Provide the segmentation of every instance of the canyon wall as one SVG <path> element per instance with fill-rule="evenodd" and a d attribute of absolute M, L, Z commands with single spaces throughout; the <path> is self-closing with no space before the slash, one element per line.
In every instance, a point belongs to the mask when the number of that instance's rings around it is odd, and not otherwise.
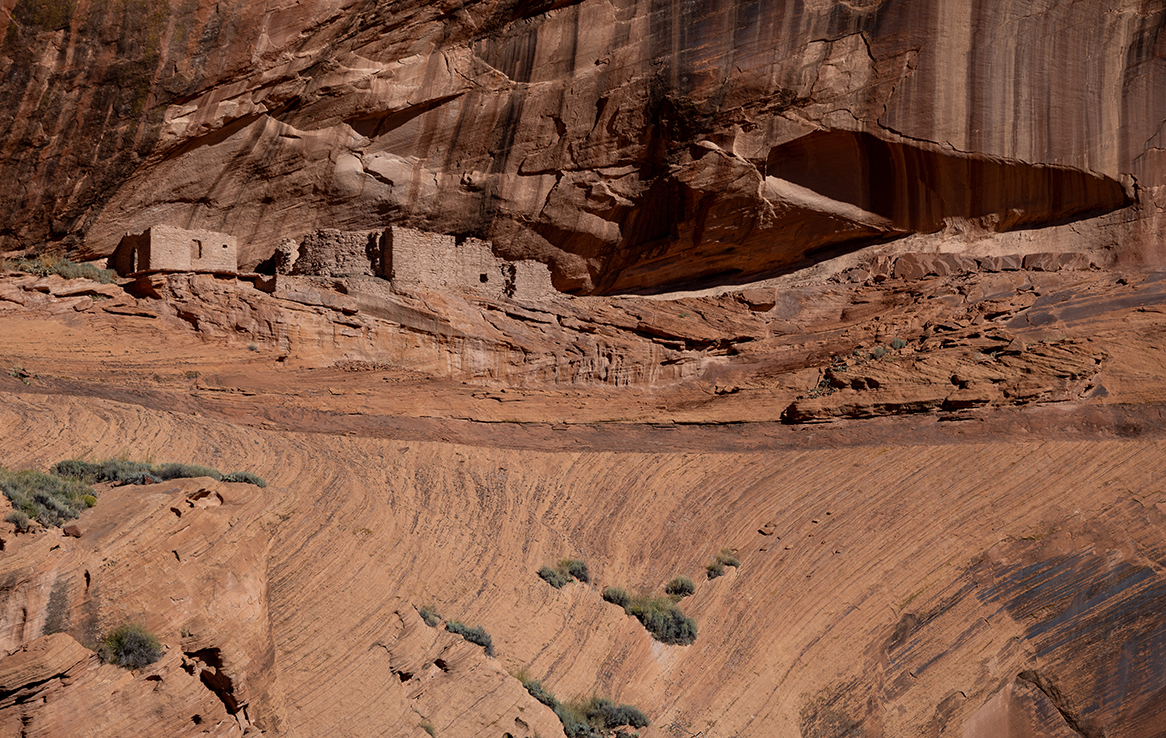
<path fill-rule="evenodd" d="M 158 224 L 223 231 L 238 236 L 244 266 L 269 258 L 281 240 L 322 228 L 371 229 L 395 223 L 492 240 L 500 256 L 547 262 L 560 290 L 587 292 L 654 290 L 670 285 L 741 281 L 811 262 L 824 254 L 913 233 L 1030 229 L 1121 210 L 1095 227 L 1093 240 L 1132 262 L 1162 263 L 1163 122 L 1166 117 L 1165 8 L 1147 0 L 1011 2 L 916 1 L 602 0 L 446 0 L 442 2 L 347 0 L 266 3 L 135 0 L 0 0 L 0 171 L 11 185 L 0 192 L 0 251 L 48 248 L 88 258 L 110 254 L 123 234 Z"/>

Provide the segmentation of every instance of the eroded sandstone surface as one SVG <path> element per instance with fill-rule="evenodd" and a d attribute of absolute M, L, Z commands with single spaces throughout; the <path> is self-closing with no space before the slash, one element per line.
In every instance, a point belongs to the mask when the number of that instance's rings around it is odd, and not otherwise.
<path fill-rule="evenodd" d="M 0 721 L 25 735 L 154 735 L 270 735 L 563 736 L 561 723 L 514 675 L 537 679 L 562 700 L 597 694 L 640 707 L 652 722 L 640 736 L 1154 736 L 1162 720 L 1163 411 L 1166 286 L 1160 273 L 1104 269 L 1061 255 L 981 257 L 880 252 L 836 263 L 834 272 L 663 298 L 550 296 L 538 303 L 465 292 L 395 292 L 373 277 L 156 274 L 109 285 L 8 272 L 0 288 L 4 466 L 41 469 L 72 455 L 180 460 L 255 471 L 267 488 L 198 479 L 99 489 L 99 501 L 68 530 L 0 526 Z M 676 574 L 692 577 L 697 592 L 680 603 L 700 628 L 693 645 L 663 645 L 600 593 L 608 585 L 658 592 Z M 165 644 L 164 659 L 140 671 L 103 664 L 85 646 L 127 618 L 146 624 Z M 567 555 L 587 560 L 593 580 L 552 590 L 535 572 Z M 442 628 L 451 619 L 482 627 L 493 637 L 493 655 Z M 741 562 L 713 580 L 704 568 L 725 548 Z M 447 619 L 427 626 L 422 607 Z"/>
<path fill-rule="evenodd" d="M 0 730 L 12 736 L 355 736 L 573 738 L 530 679 L 563 702 L 602 696 L 644 711 L 640 738 L 1008 738 L 1159 737 L 1166 722 L 1166 376 L 1163 121 L 1166 117 L 1165 6 L 1144 0 L 1023 2 L 542 0 L 189 2 L 0 0 L 0 251 L 108 260 L 121 274 L 110 284 L 9 270 L 52 268 L 50 262 L 0 264 L 0 465 L 42 471 L 63 458 L 175 461 L 259 474 L 267 487 L 202 477 L 96 489 L 97 502 L 66 527 L 24 526 L 0 496 Z M 695 643 L 666 645 L 603 593 L 608 585 L 657 596 L 676 575 L 695 582 L 679 605 L 697 623 Z M 136 670 L 103 663 L 94 650 L 103 634 L 128 621 L 143 625 L 162 642 L 162 659 Z M 591 578 L 554 589 L 537 571 L 569 557 L 586 561 Z M 482 628 L 492 640 L 475 643 L 444 627 Z"/>

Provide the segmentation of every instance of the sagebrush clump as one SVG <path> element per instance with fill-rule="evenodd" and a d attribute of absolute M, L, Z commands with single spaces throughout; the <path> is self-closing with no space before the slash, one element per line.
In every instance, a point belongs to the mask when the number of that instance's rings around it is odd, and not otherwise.
<path fill-rule="evenodd" d="M 732 553 L 731 549 L 723 548 L 714 558 L 713 562 L 706 567 L 709 580 L 722 576 L 725 572 L 725 566 L 740 567 L 741 563 L 737 557 Z"/>
<path fill-rule="evenodd" d="M 446 630 L 462 637 L 467 641 L 484 647 L 486 655 L 493 656 L 494 652 L 491 636 L 481 627 L 469 627 L 458 621 L 450 621 L 446 623 Z"/>
<path fill-rule="evenodd" d="M 202 465 L 179 463 L 168 463 L 156 465 L 112 457 L 102 462 L 90 462 L 74 459 L 61 461 L 53 467 L 52 472 L 59 476 L 75 479 L 88 483 L 111 483 L 117 485 L 134 485 L 155 484 L 162 481 L 183 478 L 208 477 L 217 481 L 249 483 L 259 487 L 266 487 L 265 479 L 247 471 L 238 471 L 225 475 L 216 469 Z"/>
<path fill-rule="evenodd" d="M 606 587 L 602 594 L 603 599 L 622 607 L 628 615 L 636 617 L 656 640 L 667 644 L 688 645 L 694 642 L 697 636 L 697 624 L 692 618 L 686 617 L 676 603 L 668 597 L 653 597 L 647 594 L 630 595 L 623 589 L 616 587 Z"/>
<path fill-rule="evenodd" d="M 564 558 L 554 567 L 543 566 L 538 572 L 538 576 L 553 587 L 558 589 L 575 580 L 585 583 L 590 583 L 590 574 L 586 563 L 581 560 Z"/>
<path fill-rule="evenodd" d="M 5 520 L 16 525 L 20 532 L 29 529 L 29 520 L 34 520 L 46 527 L 59 526 L 66 521 L 78 517 L 81 510 L 96 504 L 96 492 L 82 481 L 33 470 L 10 472 L 0 466 L 0 489 L 11 502 L 14 510 Z"/>
<path fill-rule="evenodd" d="M 57 257 L 52 255 L 42 255 L 31 258 L 27 257 L 3 262 L 3 268 L 21 271 L 43 277 L 56 274 L 66 279 L 84 278 L 103 283 L 112 283 L 117 276 L 114 271 L 107 269 L 102 269 L 90 264 L 74 262 L 66 258 Z"/>
<path fill-rule="evenodd" d="M 664 589 L 666 593 L 675 597 L 681 598 L 692 595 L 695 591 L 695 586 L 693 581 L 689 578 L 685 576 L 677 576 L 668 582 Z"/>
<path fill-rule="evenodd" d="M 438 614 L 434 605 L 423 605 L 419 611 L 419 615 L 426 624 L 431 627 L 435 627 L 441 622 L 441 616 Z"/>
<path fill-rule="evenodd" d="M 595 697 L 563 703 L 556 699 L 554 695 L 544 688 L 540 682 L 529 677 L 524 670 L 515 674 L 531 696 L 552 709 L 560 720 L 567 738 L 602 738 L 615 728 L 626 726 L 641 728 L 650 724 L 644 713 L 632 705 L 617 705 L 609 699 Z"/>
<path fill-rule="evenodd" d="M 104 662 L 131 669 L 141 668 L 159 660 L 165 652 L 157 638 L 142 626 L 135 623 L 126 623 L 113 630 L 102 639 L 98 647 L 98 654 Z"/>

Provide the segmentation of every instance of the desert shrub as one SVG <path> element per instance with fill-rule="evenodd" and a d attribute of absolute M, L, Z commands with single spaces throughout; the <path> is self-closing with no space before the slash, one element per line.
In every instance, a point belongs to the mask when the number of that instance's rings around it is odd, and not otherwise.
<path fill-rule="evenodd" d="M 541 703 L 553 709 L 559 705 L 558 701 L 553 694 L 544 688 L 539 681 L 529 678 L 524 672 L 520 672 L 517 677 L 531 696 Z"/>
<path fill-rule="evenodd" d="M 650 723 L 640 710 L 630 705 L 616 705 L 611 701 L 603 698 L 593 697 L 587 700 L 560 703 L 553 709 L 563 725 L 565 735 L 569 738 L 602 738 L 615 728 L 627 725 L 638 728 L 646 726 Z"/>
<path fill-rule="evenodd" d="M 908 344 L 905 340 L 896 337 L 892 339 L 891 343 L 891 347 L 896 350 L 904 348 Z"/>
<path fill-rule="evenodd" d="M 626 590 L 618 587 L 609 586 L 604 588 L 602 594 L 602 598 L 606 601 L 624 608 L 626 608 L 630 601 L 630 597 Z"/>
<path fill-rule="evenodd" d="M 616 705 L 608 699 L 598 699 L 593 702 L 587 714 L 598 716 L 603 722 L 605 729 L 609 730 L 616 727 L 625 726 L 630 726 L 634 728 L 640 728 L 648 726 L 649 722 L 644 713 L 632 705 Z"/>
<path fill-rule="evenodd" d="M 248 483 L 264 489 L 267 485 L 265 480 L 252 472 L 244 471 L 235 471 L 223 476 L 222 481 L 237 483 Z"/>
<path fill-rule="evenodd" d="M 587 565 L 584 561 L 576 559 L 564 559 L 559 562 L 559 566 L 566 571 L 568 575 L 577 580 L 584 583 L 590 583 L 590 578 Z"/>
<path fill-rule="evenodd" d="M 52 469 L 53 474 L 74 479 L 88 483 L 96 483 L 107 482 L 119 485 L 157 483 L 161 479 L 150 464 L 122 459 L 111 458 L 101 462 L 88 462 L 76 459 L 59 462 Z"/>
<path fill-rule="evenodd" d="M 104 482 L 120 485 L 134 485 L 155 484 L 163 481 L 181 478 L 208 477 L 218 481 L 251 483 L 259 487 L 267 486 L 264 479 L 250 472 L 238 471 L 225 475 L 213 468 L 196 464 L 172 463 L 157 465 L 112 457 L 102 462 L 88 462 L 76 459 L 64 460 L 54 465 L 52 472 L 57 475 L 82 481 L 90 484 Z"/>
<path fill-rule="evenodd" d="M 723 548 L 714 558 L 713 562 L 706 567 L 709 579 L 714 579 L 725 574 L 725 566 L 739 567 L 741 563 L 737 557 L 732 553 L 731 549 Z"/>
<path fill-rule="evenodd" d="M 560 589 L 572 580 L 556 569 L 545 566 L 538 570 L 538 576 L 556 589 Z"/>
<path fill-rule="evenodd" d="M 424 622 L 431 627 L 435 627 L 440 623 L 441 617 L 436 611 L 435 606 L 431 605 L 425 605 L 420 608 L 419 613 Z"/>
<path fill-rule="evenodd" d="M 126 623 L 113 630 L 102 639 L 99 645 L 98 653 L 104 662 L 132 669 L 141 668 L 157 661 L 163 654 L 162 646 L 154 636 L 142 626 L 132 623 Z"/>
<path fill-rule="evenodd" d="M 15 510 L 47 527 L 58 526 L 65 521 L 78 517 L 81 509 L 91 507 L 86 498 L 91 498 L 96 502 L 94 490 L 86 484 L 78 480 L 32 470 L 12 473 L 0 467 L 0 489 L 11 502 Z"/>
<path fill-rule="evenodd" d="M 590 583 L 590 577 L 587 565 L 584 561 L 577 559 L 569 559 L 565 558 L 560 560 L 555 567 L 543 566 L 538 572 L 538 576 L 556 589 L 562 588 L 573 580 L 577 580 L 584 583 Z"/>
<path fill-rule="evenodd" d="M 888 348 L 881 346 L 876 346 L 872 351 L 869 358 L 877 360 L 883 358 L 888 352 Z"/>
<path fill-rule="evenodd" d="M 666 644 L 687 645 L 693 643 L 697 636 L 697 624 L 692 618 L 686 617 L 676 603 L 667 598 L 654 598 L 644 595 L 633 598 L 625 608 L 625 612 L 637 618 L 655 639 Z"/>
<path fill-rule="evenodd" d="M 111 270 L 98 268 L 90 264 L 74 262 L 66 258 L 62 258 L 49 255 L 44 255 L 31 258 L 23 258 L 10 262 L 6 262 L 6 267 L 39 276 L 48 276 L 52 274 L 57 274 L 67 279 L 84 278 L 103 283 L 112 283 L 116 277 L 116 273 Z"/>
<path fill-rule="evenodd" d="M 681 597 L 685 597 L 693 594 L 695 590 L 695 586 L 692 580 L 684 576 L 677 576 L 667 583 L 665 587 L 665 592 L 670 595 Z"/>
<path fill-rule="evenodd" d="M 25 532 L 30 528 L 31 524 L 29 516 L 21 510 L 12 510 L 5 516 L 5 521 L 13 524 L 18 532 Z"/>
<path fill-rule="evenodd" d="M 218 470 L 201 465 L 178 463 L 169 463 L 155 467 L 154 474 L 164 480 L 169 480 L 181 478 L 208 477 L 220 482 L 224 477 Z"/>
<path fill-rule="evenodd" d="M 486 655 L 493 656 L 494 652 L 491 636 L 481 627 L 469 627 L 458 621 L 451 621 L 446 623 L 446 630 L 462 637 L 466 640 L 477 645 L 484 647 Z"/>
<path fill-rule="evenodd" d="M 655 639 L 666 644 L 688 645 L 695 641 L 697 634 L 697 624 L 693 619 L 685 616 L 675 601 L 667 597 L 653 597 L 647 594 L 629 595 L 625 590 L 615 587 L 606 587 L 602 595 L 604 600 L 622 607 L 627 615 L 636 617 Z"/>
<path fill-rule="evenodd" d="M 551 708 L 562 723 L 565 735 L 569 738 L 603 738 L 613 729 L 621 726 L 646 727 L 650 723 L 640 710 L 631 705 L 617 705 L 609 699 L 595 697 L 585 700 L 578 700 L 562 703 L 536 680 L 529 677 L 524 669 L 514 674 L 533 697 L 541 703 Z"/>
<path fill-rule="evenodd" d="M 734 555 L 731 549 L 723 547 L 715 559 L 726 566 L 740 567 L 741 563 L 739 559 Z"/>

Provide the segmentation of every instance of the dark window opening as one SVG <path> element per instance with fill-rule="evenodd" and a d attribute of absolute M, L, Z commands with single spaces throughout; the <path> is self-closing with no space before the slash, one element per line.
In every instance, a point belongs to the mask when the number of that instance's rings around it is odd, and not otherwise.
<path fill-rule="evenodd" d="M 481 283 L 487 283 L 489 280 L 488 274 L 482 273 L 479 278 Z"/>

